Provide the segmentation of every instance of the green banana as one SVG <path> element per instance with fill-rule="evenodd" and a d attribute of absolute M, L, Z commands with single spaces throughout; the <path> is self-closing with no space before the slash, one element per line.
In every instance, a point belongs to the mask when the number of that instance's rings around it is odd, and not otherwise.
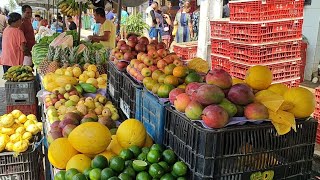
<path fill-rule="evenodd" d="M 96 93 L 97 89 L 96 87 L 91 84 L 87 83 L 81 83 L 79 84 L 84 91 L 84 92 L 91 93 Z"/>

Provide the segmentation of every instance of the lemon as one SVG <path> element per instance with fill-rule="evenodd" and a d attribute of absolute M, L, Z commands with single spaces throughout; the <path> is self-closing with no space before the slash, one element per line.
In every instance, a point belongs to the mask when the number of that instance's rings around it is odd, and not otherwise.
<path fill-rule="evenodd" d="M 66 170 L 68 170 L 72 168 L 74 168 L 78 170 L 79 172 L 83 173 L 85 169 L 90 168 L 91 163 L 91 159 L 85 155 L 83 154 L 78 154 L 74 156 L 68 161 L 68 162 L 66 166 Z"/>

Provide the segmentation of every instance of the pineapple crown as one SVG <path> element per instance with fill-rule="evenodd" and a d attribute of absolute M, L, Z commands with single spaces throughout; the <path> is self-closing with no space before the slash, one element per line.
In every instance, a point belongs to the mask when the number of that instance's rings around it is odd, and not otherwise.
<path fill-rule="evenodd" d="M 54 53 L 53 60 L 59 60 L 61 56 L 62 52 L 62 51 L 61 47 L 57 47 L 54 51 L 56 51 Z"/>
<path fill-rule="evenodd" d="M 53 61 L 55 53 L 55 48 L 51 46 L 49 46 L 47 56 L 47 60 L 49 61 Z"/>
<path fill-rule="evenodd" d="M 76 64 L 77 62 L 77 52 L 78 48 L 76 47 L 72 47 L 70 48 L 69 49 L 69 60 L 71 64 Z"/>
<path fill-rule="evenodd" d="M 95 54 L 95 60 L 97 64 L 102 64 L 102 59 L 99 51 L 96 51 Z"/>
<path fill-rule="evenodd" d="M 88 48 L 84 50 L 83 55 L 83 56 L 85 63 L 90 63 L 90 51 Z"/>

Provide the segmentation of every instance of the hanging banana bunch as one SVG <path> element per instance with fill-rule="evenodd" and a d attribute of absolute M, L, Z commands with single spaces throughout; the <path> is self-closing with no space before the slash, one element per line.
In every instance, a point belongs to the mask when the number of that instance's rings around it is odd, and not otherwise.
<path fill-rule="evenodd" d="M 75 16 L 80 14 L 81 13 L 79 7 L 79 3 L 82 2 L 83 4 L 82 9 L 84 10 L 88 9 L 92 9 L 94 7 L 91 2 L 92 1 L 84 0 L 62 0 L 56 5 L 59 7 L 60 11 L 63 15 L 71 16 Z"/>

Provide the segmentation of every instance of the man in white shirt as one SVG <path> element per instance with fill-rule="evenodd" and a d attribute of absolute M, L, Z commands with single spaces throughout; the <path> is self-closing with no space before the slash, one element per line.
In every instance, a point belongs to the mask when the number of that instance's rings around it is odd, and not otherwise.
<path fill-rule="evenodd" d="M 158 38 L 158 34 L 157 25 L 158 24 L 156 19 L 155 12 L 158 8 L 158 3 L 155 1 L 153 1 L 151 5 L 152 6 L 149 6 L 146 10 L 146 24 L 150 26 L 149 35 L 150 39 L 155 40 Z"/>

